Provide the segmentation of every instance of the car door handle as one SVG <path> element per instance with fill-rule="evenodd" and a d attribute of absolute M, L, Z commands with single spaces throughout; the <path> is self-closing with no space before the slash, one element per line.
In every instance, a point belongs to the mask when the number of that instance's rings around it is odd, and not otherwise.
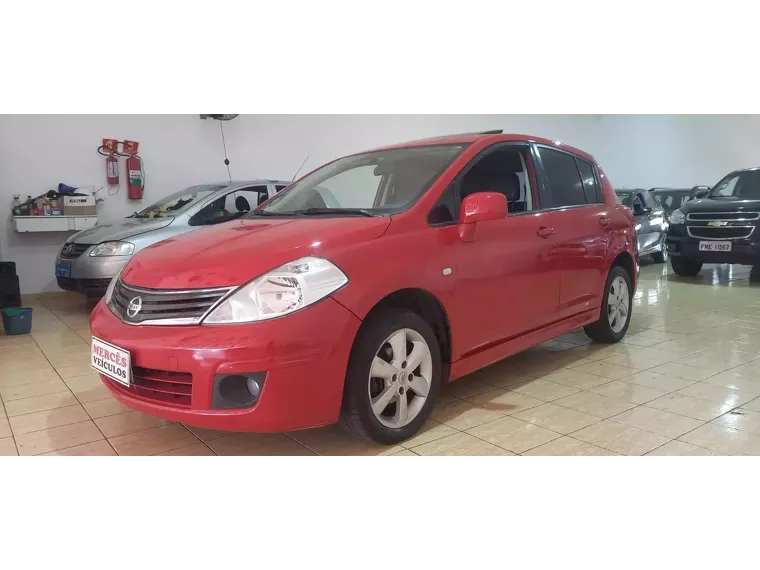
<path fill-rule="evenodd" d="M 546 239 L 555 233 L 555 229 L 543 226 L 541 226 L 536 232 L 538 236 L 544 239 Z"/>
<path fill-rule="evenodd" d="M 602 227 L 608 227 L 612 224 L 610 218 L 606 217 L 601 217 L 600 219 L 599 217 L 599 222 Z"/>

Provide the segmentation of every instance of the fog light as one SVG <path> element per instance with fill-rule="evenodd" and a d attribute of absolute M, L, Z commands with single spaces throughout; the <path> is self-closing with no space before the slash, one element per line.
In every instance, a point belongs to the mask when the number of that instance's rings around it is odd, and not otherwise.
<path fill-rule="evenodd" d="M 212 409 L 237 409 L 253 407 L 260 397 L 265 379 L 266 373 L 259 372 L 255 373 L 249 373 L 225 375 L 215 375 L 212 398 Z"/>
<path fill-rule="evenodd" d="M 261 389 L 257 381 L 252 377 L 248 377 L 247 382 L 247 387 L 250 394 L 256 399 L 258 399 Z"/>

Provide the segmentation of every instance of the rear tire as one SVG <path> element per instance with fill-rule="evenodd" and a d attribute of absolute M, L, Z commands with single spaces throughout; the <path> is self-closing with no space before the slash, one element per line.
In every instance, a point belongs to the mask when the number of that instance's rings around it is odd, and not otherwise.
<path fill-rule="evenodd" d="M 440 348 L 436 337 L 430 325 L 416 313 L 400 309 L 388 309 L 367 320 L 360 330 L 350 355 L 339 422 L 347 432 L 364 440 L 389 445 L 396 444 L 415 435 L 429 418 L 441 387 L 442 371 Z M 426 391 L 424 396 L 419 393 Z"/>
<path fill-rule="evenodd" d="M 599 320 L 585 327 L 584 330 L 588 337 L 597 342 L 606 343 L 617 343 L 625 336 L 630 323 L 633 294 L 631 277 L 622 266 L 614 266 L 610 271 L 604 289 Z"/>
<path fill-rule="evenodd" d="M 657 263 L 665 263 L 668 258 L 668 254 L 666 244 L 666 237 L 663 233 L 660 244 L 661 248 L 659 252 L 655 252 L 652 256 L 654 261 Z"/>
<path fill-rule="evenodd" d="M 673 257 L 671 260 L 671 265 L 674 271 L 678 276 L 685 277 L 694 277 L 698 275 L 702 267 L 702 263 L 692 259 L 681 257 Z"/>

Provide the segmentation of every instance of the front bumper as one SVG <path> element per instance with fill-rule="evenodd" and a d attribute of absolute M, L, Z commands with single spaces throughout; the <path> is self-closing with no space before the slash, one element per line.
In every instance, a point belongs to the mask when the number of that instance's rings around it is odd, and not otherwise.
<path fill-rule="evenodd" d="M 732 248 L 730 252 L 707 252 L 699 250 L 699 244 L 702 240 L 686 235 L 675 235 L 668 233 L 666 240 L 666 245 L 669 255 L 676 257 L 684 257 L 698 261 L 702 263 L 752 265 L 760 264 L 760 243 L 753 242 L 748 239 L 726 240 L 731 242 Z"/>
<path fill-rule="evenodd" d="M 70 275 L 65 277 L 56 276 L 59 287 L 66 290 L 87 293 L 104 293 L 111 279 L 128 263 L 132 256 L 91 257 L 86 253 L 75 259 L 64 258 L 58 255 L 55 264 L 68 264 L 70 268 Z"/>
<path fill-rule="evenodd" d="M 312 306 L 283 318 L 247 325 L 205 326 L 165 326 L 131 325 L 121 322 L 101 300 L 89 318 L 92 335 L 130 352 L 134 368 L 192 374 L 191 406 L 181 408 L 136 395 L 117 383 L 101 375 L 102 380 L 117 400 L 140 412 L 195 426 L 218 430 L 272 432 L 315 427 L 337 422 L 341 405 L 346 368 L 353 341 L 361 323 L 359 319 L 332 298 L 327 298 Z M 214 378 L 219 374 L 242 374 L 256 372 L 267 373 L 261 396 L 253 407 L 244 409 L 211 409 Z"/>

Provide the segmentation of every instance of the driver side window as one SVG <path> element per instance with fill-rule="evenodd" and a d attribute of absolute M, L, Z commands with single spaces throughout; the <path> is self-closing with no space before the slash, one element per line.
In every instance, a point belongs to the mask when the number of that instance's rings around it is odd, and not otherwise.
<path fill-rule="evenodd" d="M 213 225 L 234 220 L 248 213 L 268 198 L 268 189 L 265 185 L 239 189 L 217 198 L 203 208 L 191 218 L 190 225 L 197 226 Z"/>
<path fill-rule="evenodd" d="M 734 194 L 739 177 L 735 176 L 727 180 L 722 183 L 713 190 L 713 194 L 719 196 L 731 196 Z"/>
<path fill-rule="evenodd" d="M 634 197 L 632 203 L 632 210 L 634 214 L 639 215 L 643 212 L 644 208 L 644 202 L 641 194 L 637 193 Z"/>

